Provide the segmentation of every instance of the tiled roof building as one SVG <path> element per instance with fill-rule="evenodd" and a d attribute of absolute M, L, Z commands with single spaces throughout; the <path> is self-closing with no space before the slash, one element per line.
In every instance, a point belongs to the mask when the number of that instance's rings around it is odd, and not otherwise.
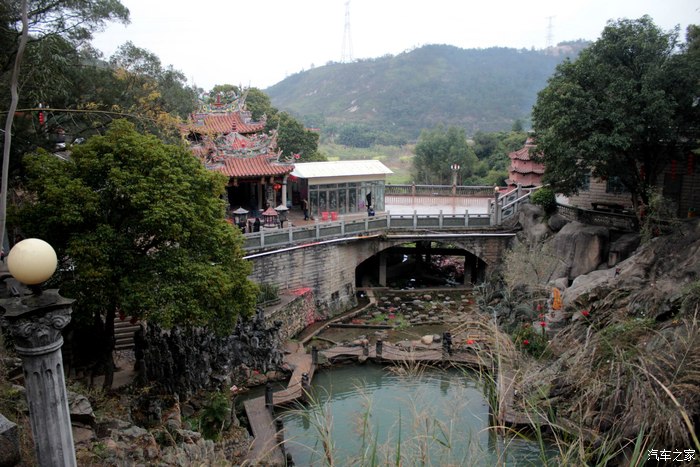
<path fill-rule="evenodd" d="M 523 148 L 508 154 L 511 161 L 509 169 L 509 177 L 507 181 L 508 185 L 515 186 L 520 185 L 524 187 L 540 186 L 544 172 L 544 166 L 541 162 L 536 162 L 531 159 L 531 152 L 536 146 L 532 138 L 528 138 Z"/>
<path fill-rule="evenodd" d="M 245 110 L 245 94 L 236 98 L 231 103 L 222 103 L 219 95 L 213 104 L 202 104 L 198 112 L 191 115 L 190 119 L 181 128 L 181 132 L 190 144 L 192 152 L 208 169 L 221 172 L 229 177 L 227 192 L 231 209 L 239 206 L 252 211 L 261 210 L 268 205 L 276 206 L 278 201 L 286 200 L 286 184 L 288 175 L 294 168 L 290 161 L 281 160 L 281 152 L 277 150 L 276 132 L 265 133 L 266 117 L 259 121 L 253 121 L 250 112 Z"/>

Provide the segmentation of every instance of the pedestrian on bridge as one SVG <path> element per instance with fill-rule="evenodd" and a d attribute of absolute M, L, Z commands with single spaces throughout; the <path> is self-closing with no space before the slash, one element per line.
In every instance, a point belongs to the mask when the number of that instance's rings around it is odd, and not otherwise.
<path fill-rule="evenodd" d="M 304 220 L 309 220 L 308 209 L 308 201 L 305 197 L 302 201 L 302 207 L 304 215 Z"/>

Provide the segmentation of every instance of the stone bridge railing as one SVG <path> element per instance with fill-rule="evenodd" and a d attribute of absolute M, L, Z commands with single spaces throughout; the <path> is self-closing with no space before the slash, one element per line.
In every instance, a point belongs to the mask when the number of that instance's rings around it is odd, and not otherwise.
<path fill-rule="evenodd" d="M 282 247 L 299 243 L 306 243 L 345 237 L 371 235 L 383 232 L 389 229 L 420 229 L 433 230 L 463 228 L 488 227 L 492 225 L 490 214 L 469 214 L 466 210 L 464 214 L 422 214 L 404 215 L 382 214 L 365 218 L 323 222 L 318 222 L 314 225 L 301 227 L 291 227 L 284 229 L 263 229 L 259 232 L 244 234 L 245 240 L 244 249 L 248 251 L 273 247 Z"/>
<path fill-rule="evenodd" d="M 629 231 L 635 231 L 639 230 L 639 223 L 637 217 L 633 215 L 589 210 L 557 203 L 557 207 L 558 213 L 570 221 L 577 221 L 588 224 L 594 225 L 598 225 L 614 229 Z"/>
<path fill-rule="evenodd" d="M 493 195 L 494 188 L 491 186 L 470 186 L 448 185 L 419 185 L 413 184 L 409 185 L 389 184 L 385 186 L 385 195 L 416 196 L 437 196 L 446 197 L 450 196 L 471 197 L 481 197 Z"/>

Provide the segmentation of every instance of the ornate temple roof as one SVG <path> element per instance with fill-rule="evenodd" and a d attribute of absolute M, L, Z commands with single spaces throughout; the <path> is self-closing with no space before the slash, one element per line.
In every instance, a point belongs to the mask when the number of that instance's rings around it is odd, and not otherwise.
<path fill-rule="evenodd" d="M 243 158 L 232 157 L 227 158 L 223 161 L 223 165 L 214 169 L 230 177 L 236 177 L 240 178 L 249 177 L 260 177 L 267 176 L 284 175 L 292 172 L 295 166 L 278 162 L 276 156 L 264 155 L 251 157 Z"/>
<path fill-rule="evenodd" d="M 219 135 L 234 132 L 245 135 L 260 132 L 264 130 L 266 122 L 255 122 L 248 120 L 239 112 L 233 112 L 231 113 L 201 113 L 193 114 L 189 122 L 182 127 L 183 132 L 188 133 L 196 133 L 204 135 Z"/>
<path fill-rule="evenodd" d="M 256 177 L 281 175 L 290 173 L 293 169 L 292 165 L 280 160 L 280 153 L 277 149 L 277 132 L 264 133 L 266 122 L 264 116 L 262 121 L 252 121 L 250 112 L 245 110 L 245 94 L 224 105 L 219 95 L 214 103 L 200 103 L 199 113 L 193 113 L 187 123 L 181 126 L 181 133 L 189 140 L 192 153 L 201 160 L 208 169 L 222 172 L 231 177 Z"/>

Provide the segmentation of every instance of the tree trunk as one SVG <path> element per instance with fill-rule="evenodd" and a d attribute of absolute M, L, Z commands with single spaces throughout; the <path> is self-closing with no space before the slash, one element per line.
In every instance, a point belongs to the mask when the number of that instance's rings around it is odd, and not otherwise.
<path fill-rule="evenodd" d="M 112 388 L 114 376 L 115 365 L 113 357 L 113 353 L 115 345 L 115 330 L 114 326 L 115 316 L 115 307 L 109 307 L 105 318 L 104 329 L 104 347 L 103 362 L 105 374 L 104 378 L 103 387 L 104 390 L 108 390 Z"/>
<path fill-rule="evenodd" d="M 13 68 L 10 80 L 10 85 L 11 103 L 7 115 L 5 125 L 4 141 L 2 163 L 2 176 L 0 194 L 0 248 L 4 247 L 4 241 L 6 218 L 7 194 L 9 179 L 8 175 L 13 121 L 19 98 L 18 89 L 18 82 L 20 69 L 23 53 L 28 41 L 28 24 L 27 1 L 23 0 L 21 4 L 22 30 Z"/>

